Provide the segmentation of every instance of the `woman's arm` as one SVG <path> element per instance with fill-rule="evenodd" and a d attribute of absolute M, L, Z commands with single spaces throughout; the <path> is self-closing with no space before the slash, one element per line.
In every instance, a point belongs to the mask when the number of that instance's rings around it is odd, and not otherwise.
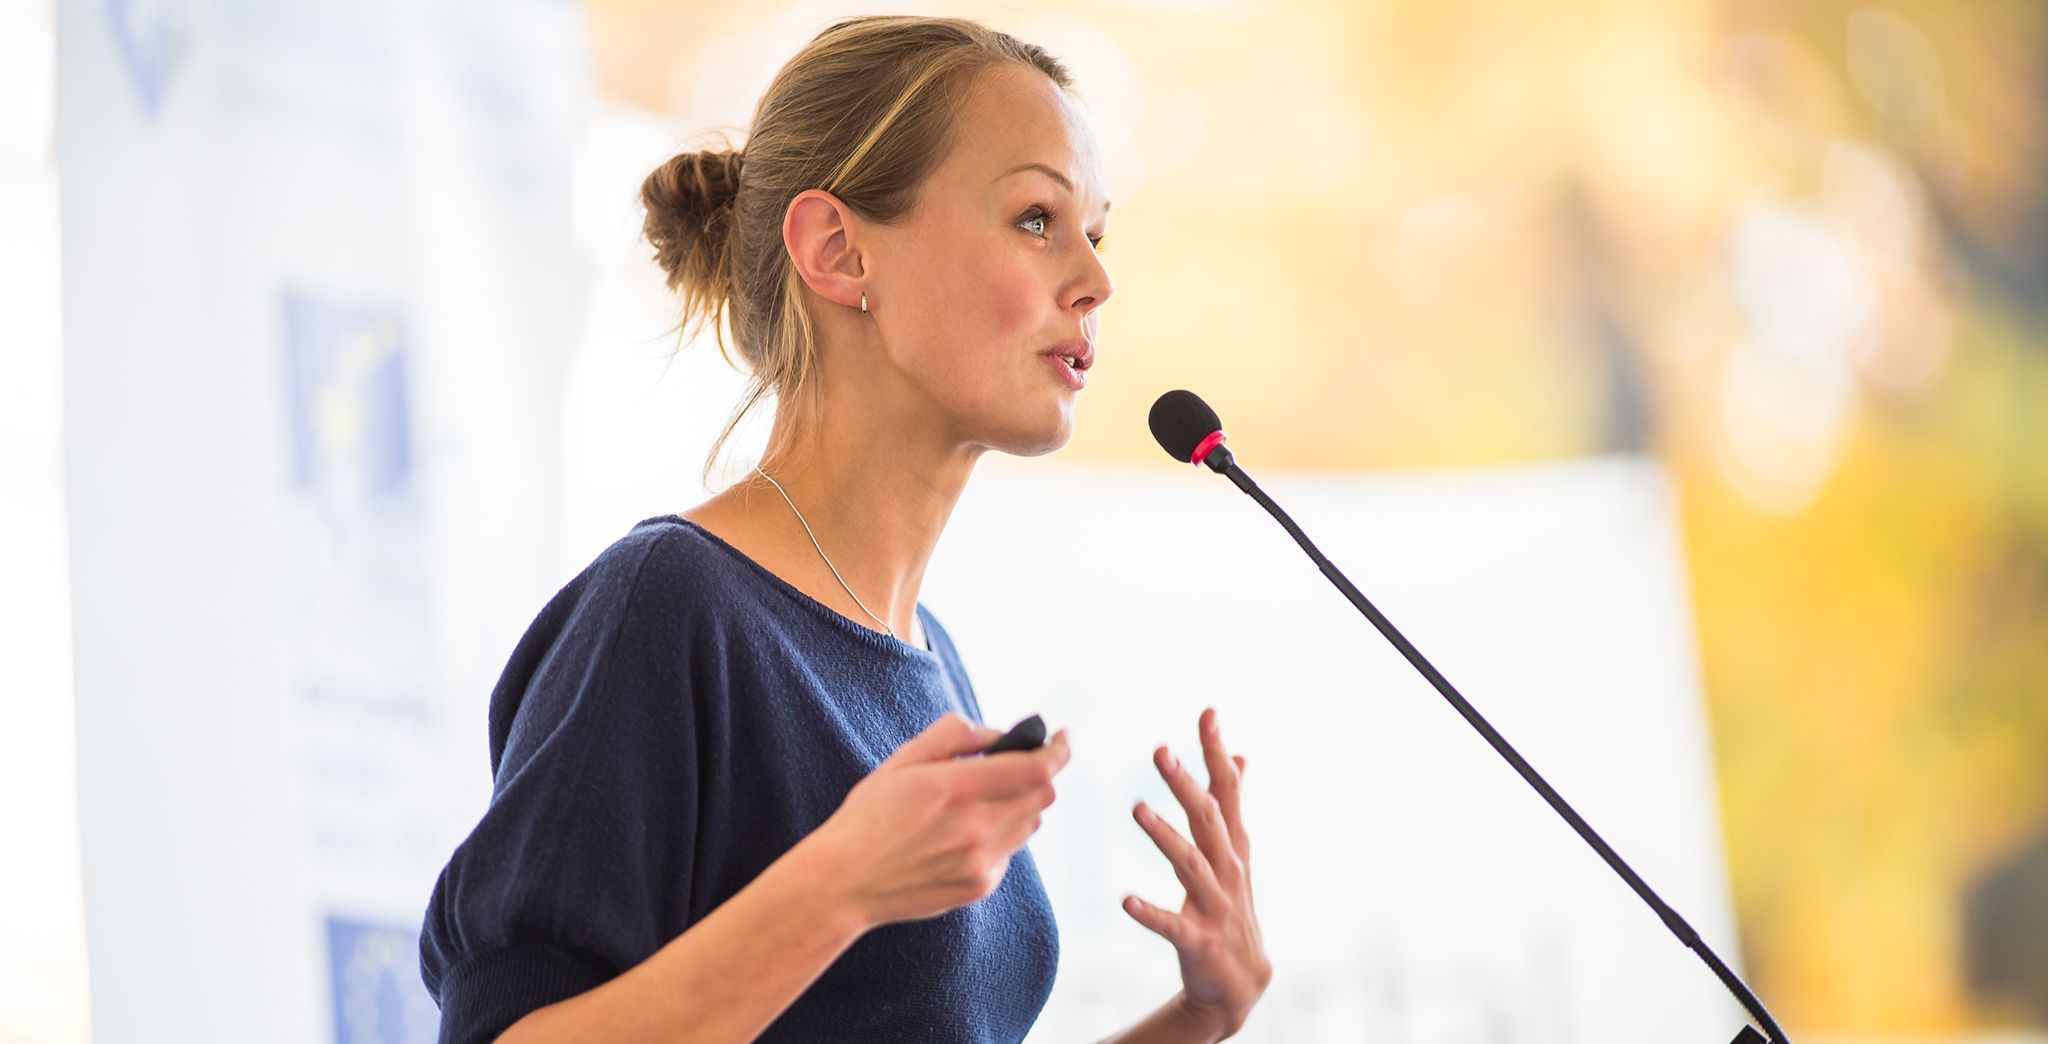
<path fill-rule="evenodd" d="M 1099 1042 L 1105 1044 L 1212 1044 L 1233 1035 L 1238 1027 L 1215 1027 L 1191 1012 L 1184 1004 L 1184 993 L 1176 996 L 1133 1026 Z"/>
<path fill-rule="evenodd" d="M 793 847 L 736 894 L 641 963 L 593 990 L 527 1014 L 498 1038 L 499 1044 L 602 1040 L 612 1042 L 690 1040 L 694 1042 L 747 1041 L 756 1038 L 871 926 L 855 895 L 842 889 L 826 855 L 811 835 Z"/>

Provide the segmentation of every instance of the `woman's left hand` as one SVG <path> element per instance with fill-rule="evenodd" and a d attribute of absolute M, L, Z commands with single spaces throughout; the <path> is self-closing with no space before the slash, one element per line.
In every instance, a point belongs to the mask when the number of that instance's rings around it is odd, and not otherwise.
<path fill-rule="evenodd" d="M 1177 950 L 1185 989 L 1177 1000 L 1191 1019 L 1225 1037 L 1238 1031 L 1270 981 L 1273 970 L 1264 950 L 1254 907 L 1249 869 L 1250 843 L 1241 818 L 1239 797 L 1245 759 L 1230 755 L 1223 746 L 1213 707 L 1204 711 L 1198 723 L 1209 782 L 1206 790 L 1164 745 L 1154 752 L 1155 764 L 1185 810 L 1194 840 L 1192 844 L 1141 800 L 1133 815 L 1169 860 L 1186 891 L 1186 899 L 1178 915 L 1130 895 L 1124 902 L 1125 911 L 1142 925 L 1171 942 Z"/>

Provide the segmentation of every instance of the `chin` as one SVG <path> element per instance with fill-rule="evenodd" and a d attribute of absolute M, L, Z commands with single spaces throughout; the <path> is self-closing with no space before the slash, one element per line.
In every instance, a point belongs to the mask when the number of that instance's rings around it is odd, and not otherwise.
<path fill-rule="evenodd" d="M 1059 422 L 1052 428 L 1023 432 L 997 443 L 997 448 L 1011 455 L 1021 457 L 1035 457 L 1047 455 L 1062 449 L 1070 442 L 1074 427 L 1070 415 L 1063 411 Z"/>

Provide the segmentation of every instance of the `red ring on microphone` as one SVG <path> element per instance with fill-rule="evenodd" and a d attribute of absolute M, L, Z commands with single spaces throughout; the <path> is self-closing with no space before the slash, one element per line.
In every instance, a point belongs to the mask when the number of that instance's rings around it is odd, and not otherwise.
<path fill-rule="evenodd" d="M 1199 443 L 1191 455 L 1190 463 L 1199 467 L 1203 462 L 1205 457 L 1215 448 L 1225 442 L 1226 437 L 1224 432 L 1219 429 L 1206 437 Z"/>

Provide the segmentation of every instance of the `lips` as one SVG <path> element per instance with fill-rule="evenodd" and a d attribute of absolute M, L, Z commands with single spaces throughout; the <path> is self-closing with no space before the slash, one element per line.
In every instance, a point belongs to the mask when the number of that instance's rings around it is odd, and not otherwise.
<path fill-rule="evenodd" d="M 1070 389 L 1078 391 L 1085 386 L 1087 379 L 1086 374 L 1069 364 L 1064 356 L 1048 352 L 1041 356 L 1046 359 L 1049 366 Z"/>
<path fill-rule="evenodd" d="M 1061 342 L 1045 350 L 1040 354 L 1064 357 L 1069 366 L 1077 371 L 1085 371 L 1092 366 L 1094 355 L 1092 343 L 1085 339 L 1076 338 Z"/>

